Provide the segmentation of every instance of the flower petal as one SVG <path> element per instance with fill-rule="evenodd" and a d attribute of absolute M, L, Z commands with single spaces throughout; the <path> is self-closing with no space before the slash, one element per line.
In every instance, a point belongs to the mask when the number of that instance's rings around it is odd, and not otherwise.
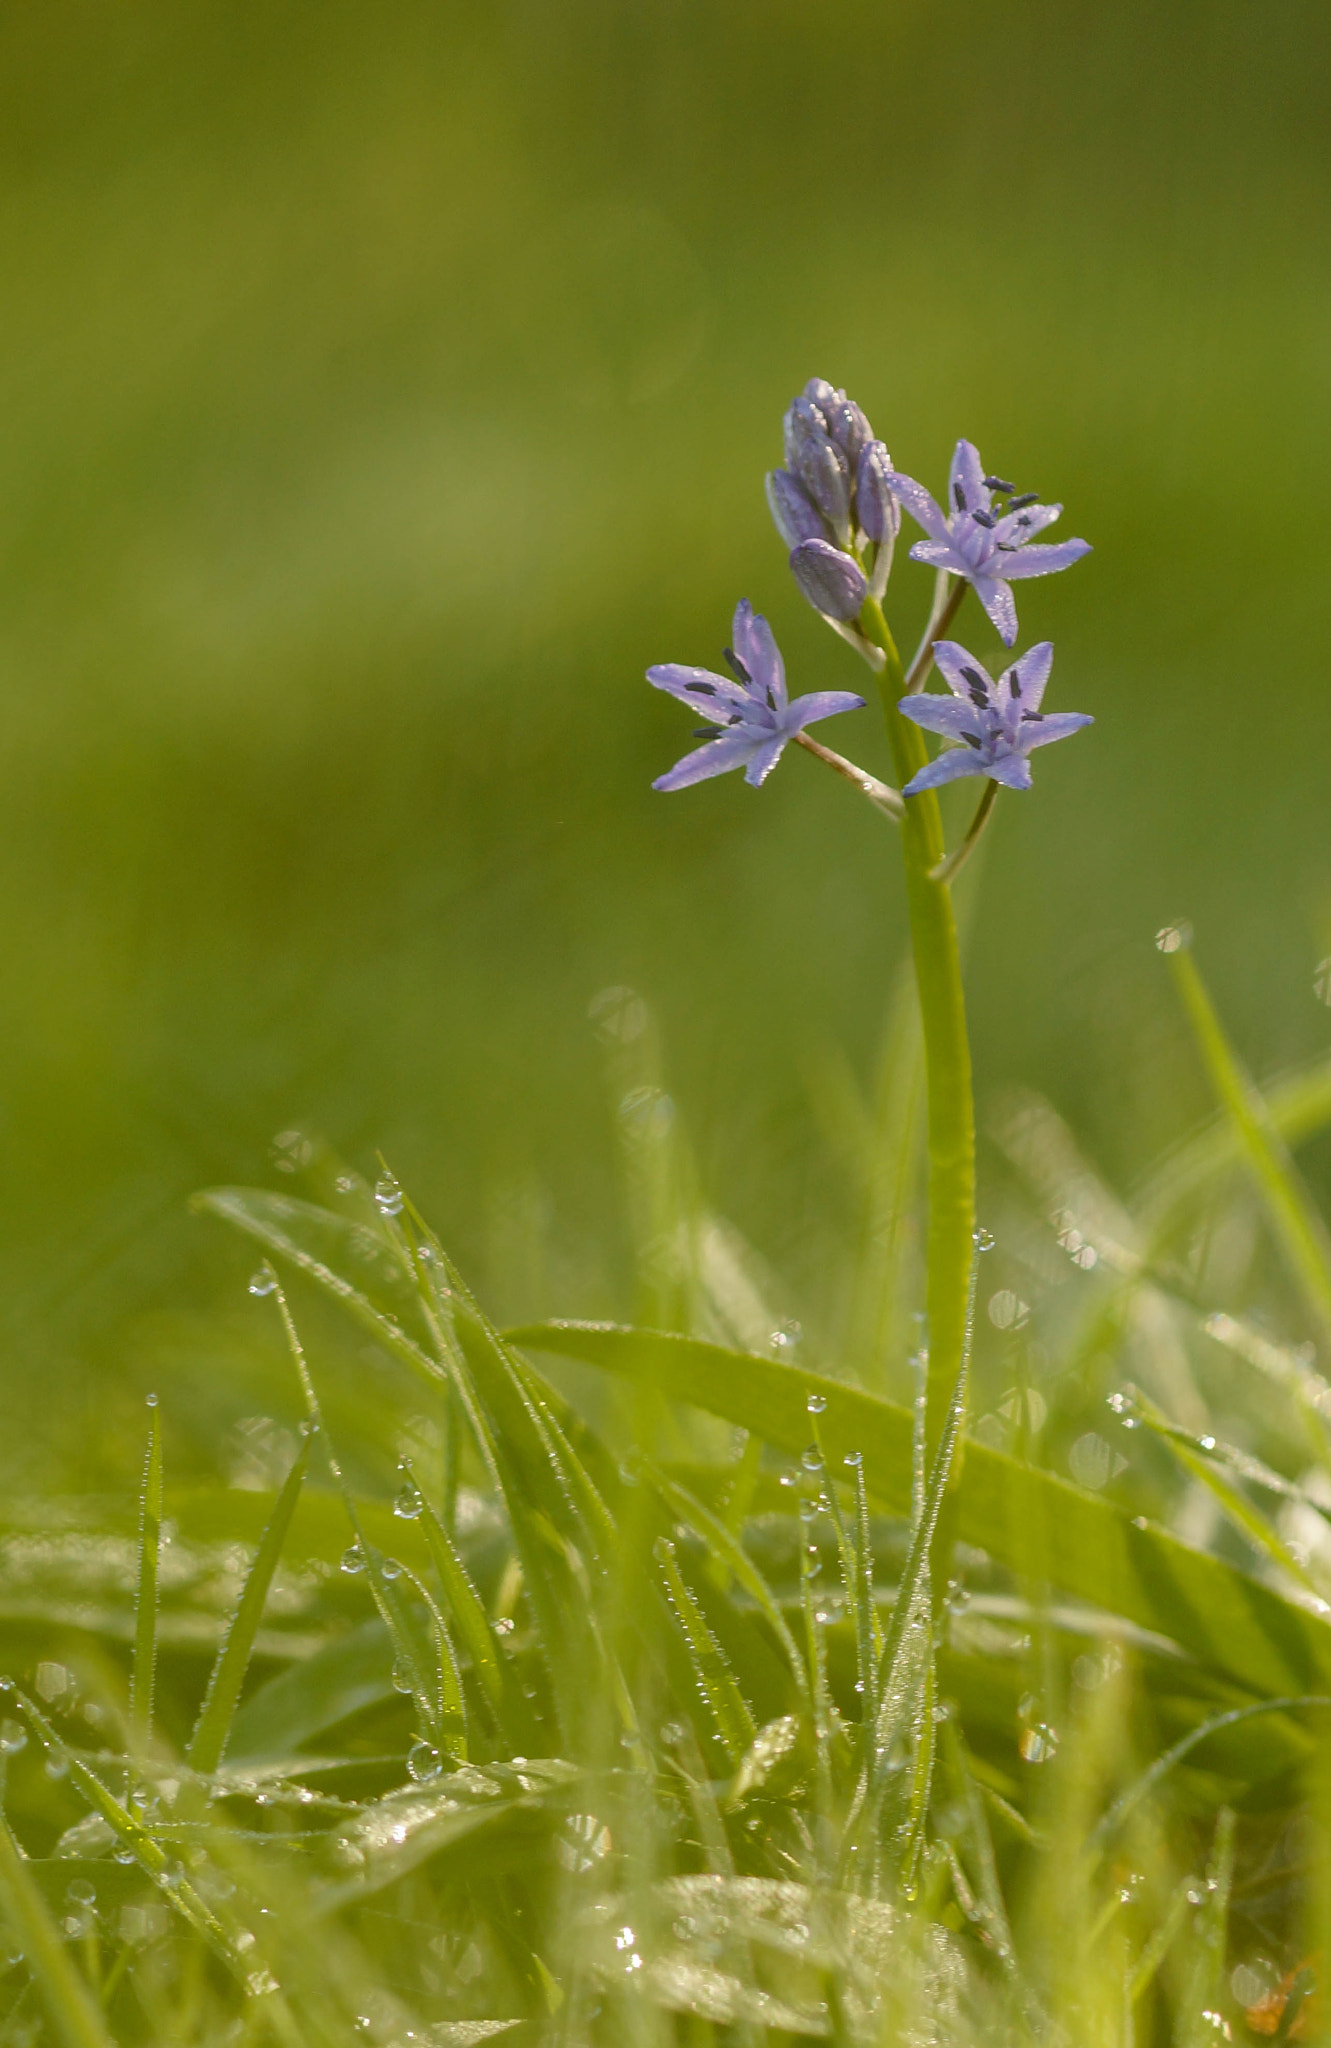
<path fill-rule="evenodd" d="M 1005 645 L 1011 646 L 1017 637 L 1018 623 L 1014 599 L 1007 581 L 988 576 L 972 577 L 973 588 L 984 609 Z M 1015 555 L 1004 558 L 1004 576 L 1011 575 L 1013 571 L 1012 565 L 1022 558 Z"/>
<path fill-rule="evenodd" d="M 1053 743 L 1095 722 L 1091 714 L 1054 713 L 1045 715 L 1038 724 L 1033 722 L 1023 726 L 1019 743 L 1024 752 Z"/>
<path fill-rule="evenodd" d="M 894 496 L 933 540 L 945 544 L 949 537 L 947 518 L 929 492 L 913 478 L 891 469 L 886 475 L 885 481 Z"/>
<path fill-rule="evenodd" d="M 1014 674 L 1018 681 L 1018 700 L 1023 711 L 1038 711 L 1042 700 L 1051 670 L 1053 657 L 1053 643 L 1043 642 L 1032 647 L 1006 670 L 997 687 L 1001 708 L 1006 708 L 1011 693 L 1010 680 Z"/>
<path fill-rule="evenodd" d="M 721 723 L 736 711 L 745 712 L 750 708 L 750 695 L 733 680 L 704 669 L 675 664 L 653 666 L 645 674 L 653 686 L 674 696 L 694 710 Z"/>
<path fill-rule="evenodd" d="M 977 449 L 968 441 L 962 438 L 956 445 L 949 475 L 949 514 L 988 511 L 992 495 L 984 482 L 984 470 Z"/>
<path fill-rule="evenodd" d="M 954 698 L 937 695 L 917 694 L 902 699 L 898 707 L 900 713 L 925 730 L 956 739 L 968 732 L 981 739 L 985 738 L 985 731 L 969 702 L 962 702 Z"/>
<path fill-rule="evenodd" d="M 1027 545 L 1003 557 L 1003 577 L 1013 580 L 1052 573 L 1067 567 L 1091 551 L 1090 544 L 1081 539 L 1072 539 L 1062 543 Z"/>
<path fill-rule="evenodd" d="M 1061 517 L 1062 505 L 1031 504 L 1017 512 L 1007 514 L 997 521 L 993 531 L 995 542 L 1020 545 Z"/>
<path fill-rule="evenodd" d="M 1031 788 L 1031 774 L 1029 765 L 1023 754 L 1013 753 L 998 758 L 991 762 L 986 771 L 992 779 L 1007 787 L 1017 790 L 1025 790 Z"/>
<path fill-rule="evenodd" d="M 785 735 L 780 735 L 760 746 L 754 751 L 745 770 L 745 779 L 752 787 L 759 788 L 778 763 L 786 743 Z"/>
<path fill-rule="evenodd" d="M 935 664 L 954 694 L 969 705 L 973 704 L 973 677 L 978 674 L 991 700 L 993 695 L 993 686 L 983 664 L 958 643 L 943 638 L 933 643 L 932 653 Z"/>
<path fill-rule="evenodd" d="M 943 753 L 916 773 L 903 788 L 902 794 L 906 797 L 969 776 L 990 774 L 990 769 L 979 753 L 972 749 L 964 746 Z"/>
<path fill-rule="evenodd" d="M 652 787 L 659 791 L 670 792 L 730 771 L 745 764 L 759 750 L 752 735 L 735 733 L 708 743 L 684 756 L 673 768 L 654 780 Z"/>
<path fill-rule="evenodd" d="M 923 562 L 956 575 L 968 578 L 972 575 L 971 567 L 962 554 L 948 542 L 927 540 L 914 543 L 909 551 L 911 559 Z"/>
<path fill-rule="evenodd" d="M 793 701 L 781 722 L 783 732 L 789 735 L 820 719 L 865 707 L 866 700 L 853 693 L 841 691 L 825 691 L 806 694 Z"/>
<path fill-rule="evenodd" d="M 767 501 L 776 527 L 787 548 L 791 549 L 803 540 L 817 537 L 830 538 L 830 529 L 796 477 L 785 469 L 768 472 L 765 482 Z"/>
<path fill-rule="evenodd" d="M 787 698 L 783 661 L 768 622 L 763 615 L 756 614 L 748 600 L 741 600 L 736 609 L 733 622 L 734 650 L 751 676 L 761 701 L 770 695 L 778 714 L 786 708 Z"/>
<path fill-rule="evenodd" d="M 888 452 L 882 441 L 871 441 L 859 457 L 856 485 L 856 502 L 858 522 L 863 533 L 877 544 L 894 537 L 900 526 L 900 509 L 890 487 L 891 464 Z"/>

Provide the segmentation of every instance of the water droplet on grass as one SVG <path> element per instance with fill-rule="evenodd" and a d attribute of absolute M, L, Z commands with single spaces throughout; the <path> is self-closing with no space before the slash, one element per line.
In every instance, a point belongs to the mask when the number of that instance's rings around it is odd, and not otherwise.
<path fill-rule="evenodd" d="M 428 1783 L 440 1777 L 445 1770 L 445 1760 L 441 1751 L 422 1737 L 412 1743 L 407 1756 L 407 1771 L 416 1783 Z"/>
<path fill-rule="evenodd" d="M 977 1227 L 973 1234 L 973 1241 L 976 1251 L 980 1253 L 985 1253 L 993 1249 L 996 1241 L 993 1234 L 983 1227 Z"/>
<path fill-rule="evenodd" d="M 396 1581 L 402 1574 L 404 1568 L 399 1560 L 390 1556 L 383 1560 L 381 1571 L 383 1579 L 391 1583 Z"/>
<path fill-rule="evenodd" d="M 248 1281 L 248 1292 L 257 1297 L 265 1297 L 275 1292 L 277 1285 L 276 1273 L 266 1264 L 254 1272 Z"/>
<path fill-rule="evenodd" d="M 17 1753 L 27 1745 L 28 1733 L 20 1723 L 12 1719 L 0 1720 L 0 1755 Z"/>
<path fill-rule="evenodd" d="M 806 1471 L 812 1473 L 819 1471 L 822 1467 L 823 1461 L 822 1453 L 817 1444 L 810 1444 L 803 1452 L 801 1458 L 801 1464 Z"/>
<path fill-rule="evenodd" d="M 820 1415 L 826 1411 L 827 1405 L 826 1397 L 820 1394 L 814 1393 L 809 1395 L 806 1405 L 807 1412 L 813 1415 Z"/>
<path fill-rule="evenodd" d="M 374 1199 L 382 1214 L 389 1217 L 395 1217 L 401 1214 L 404 1206 L 404 1197 L 403 1192 L 395 1176 L 386 1170 L 379 1178 L 374 1187 Z"/>
<path fill-rule="evenodd" d="M 343 1573 L 350 1575 L 357 1575 L 364 1572 L 366 1565 L 365 1555 L 358 1542 L 349 1546 L 340 1560 L 340 1568 Z"/>
<path fill-rule="evenodd" d="M 1192 932 L 1190 924 L 1184 919 L 1162 927 L 1156 936 L 1155 943 L 1157 950 L 1165 954 L 1171 954 L 1188 948 L 1191 944 Z"/>
<path fill-rule="evenodd" d="M 394 1513 L 397 1518 L 405 1520 L 414 1520 L 422 1514 L 424 1503 L 419 1490 L 413 1481 L 408 1481 L 401 1487 L 394 1501 Z"/>

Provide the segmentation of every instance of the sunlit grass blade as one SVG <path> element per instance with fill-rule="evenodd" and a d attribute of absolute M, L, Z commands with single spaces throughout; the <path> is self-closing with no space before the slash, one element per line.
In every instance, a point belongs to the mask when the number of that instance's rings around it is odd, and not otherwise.
<path fill-rule="evenodd" d="M 1197 2048 L 1216 2039 L 1216 2018 L 1228 2000 L 1225 1973 L 1228 1921 L 1235 1857 L 1235 1814 L 1231 1809 L 1222 1807 L 1217 1817 L 1200 1910 L 1194 1924 L 1180 2014 L 1182 2023 L 1176 2035 L 1181 2048 Z"/>
<path fill-rule="evenodd" d="M 141 1755 L 151 1741 L 158 1616 L 158 1579 L 162 1513 L 162 1457 L 160 1411 L 155 1395 L 149 1401 L 149 1438 L 140 1493 L 139 1551 L 135 1612 L 134 1646 L 129 1695 L 129 1722 L 132 1744 Z"/>
<path fill-rule="evenodd" d="M 787 1657 L 798 1692 L 807 1698 L 809 1677 L 801 1653 L 770 1587 L 736 1536 L 686 1488 L 655 1467 L 650 1460 L 640 1456 L 633 1466 L 668 1508 L 674 1519 L 690 1525 L 761 1610 Z"/>
<path fill-rule="evenodd" d="M 494 1712 L 502 1721 L 511 1700 L 503 1655 L 486 1610 L 443 1524 L 430 1502 L 422 1494 L 420 1519 L 439 1580 L 478 1679 Z"/>
<path fill-rule="evenodd" d="M 308 1469 L 312 1446 L 312 1432 L 307 1428 L 301 1446 L 282 1487 L 248 1573 L 240 1599 L 215 1663 L 185 1759 L 193 1770 L 207 1776 L 216 1769 L 223 1758 L 267 1598 Z"/>
<path fill-rule="evenodd" d="M 1213 1497 L 1229 1521 L 1265 1557 L 1327 1609 L 1323 1588 L 1283 1541 L 1275 1529 L 1220 1471 L 1209 1453 L 1215 1449 L 1214 1441 L 1204 1446 L 1169 1421 L 1140 1390 L 1132 1390 L 1121 1397 L 1126 1403 L 1130 1398 L 1134 1412 L 1168 1450 L 1182 1468 Z M 1298 1490 L 1288 1488 L 1278 1475 L 1248 1471 L 1241 1476 L 1258 1478 L 1258 1483 L 1274 1482 L 1275 1489 L 1282 1493 Z"/>
<path fill-rule="evenodd" d="M 852 1456 L 856 1493 L 855 1526 L 848 1526 L 824 1444 L 818 1416 L 811 1416 L 814 1438 L 826 1477 L 827 1508 L 836 1531 L 843 1583 L 855 1633 L 858 1689 L 866 1722 L 876 1719 L 878 1700 L 877 1684 L 881 1637 L 873 1596 L 872 1565 L 867 1496 L 864 1486 L 862 1457 Z"/>
<path fill-rule="evenodd" d="M 1276 1239 L 1319 1325 L 1324 1341 L 1331 1342 L 1331 1239 L 1273 1122 L 1264 1097 L 1244 1070 L 1223 1029 L 1188 945 L 1168 953 L 1167 959 L 1215 1093 L 1229 1119 L 1242 1156 L 1263 1199 Z"/>
<path fill-rule="evenodd" d="M 71 1952 L 40 1891 L 27 1870 L 24 1857 L 4 1818 L 0 1815 L 0 1906 L 12 1935 L 40 1989 L 52 2026 L 68 2048 L 116 2048 L 87 1982 L 74 1963 Z"/>
<path fill-rule="evenodd" d="M 958 1534 L 1015 1571 L 1027 1566 L 1020 1531 L 1032 1521 L 1059 1533 L 1046 1564 L 1051 1581 L 1065 1592 L 1177 1642 L 1208 1665 L 1264 1696 L 1309 1691 L 1331 1683 L 1331 1626 L 1225 1562 L 1117 1509 L 1113 1503 L 969 1438 L 957 1492 Z M 891 1513 L 910 1513 L 911 1416 L 907 1408 L 794 1366 L 665 1333 L 634 1331 L 611 1325 L 557 1322 L 510 1331 L 510 1342 L 576 1357 L 622 1375 L 649 1377 L 663 1392 L 756 1432 L 797 1457 L 807 1441 L 809 1397 L 825 1401 L 820 1423 L 830 1457 L 861 1452 L 870 1493 Z"/>
<path fill-rule="evenodd" d="M 971 1853 L 979 1919 L 1000 1961 L 1008 1971 L 1015 1967 L 1015 1950 L 1006 1907 L 998 1875 L 998 1866 L 983 1797 L 975 1778 L 957 1717 L 949 1712 L 942 1723 L 943 1743 L 947 1767 L 959 1793 L 966 1818 L 965 1838 Z"/>
<path fill-rule="evenodd" d="M 724 1655 L 680 1571 L 673 1541 L 661 1536 L 654 1548 L 668 1597 L 688 1649 L 698 1683 L 710 1709 L 719 1736 L 727 1752 L 732 1770 L 738 1768 L 756 1733 L 756 1720 L 739 1687 Z"/>
<path fill-rule="evenodd" d="M 1137 1201 L 1138 1213 L 1153 1243 L 1170 1238 L 1180 1218 L 1215 1181 L 1243 1163 L 1244 1143 L 1232 1119 L 1224 1111 L 1168 1153 L 1142 1184 Z M 1322 1056 L 1301 1069 L 1276 1077 L 1262 1089 L 1266 1120 L 1285 1146 L 1296 1146 L 1331 1124 L 1331 1059 Z"/>
<path fill-rule="evenodd" d="M 1310 1694 L 1260 1701 L 1224 1711 L 1205 1720 L 1158 1757 L 1109 1807 L 1092 1830 L 1089 1846 L 1101 1850 L 1109 1844 L 1131 1813 L 1155 1792 L 1177 1765 L 1213 1735 L 1261 1716 L 1331 1708 L 1331 1695 Z"/>

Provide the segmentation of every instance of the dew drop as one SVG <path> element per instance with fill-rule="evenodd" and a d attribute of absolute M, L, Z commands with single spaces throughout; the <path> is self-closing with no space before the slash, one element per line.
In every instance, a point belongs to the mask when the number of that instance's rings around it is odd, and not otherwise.
<path fill-rule="evenodd" d="M 401 1488 L 395 1498 L 393 1512 L 397 1518 L 405 1520 L 415 1520 L 422 1514 L 424 1503 L 419 1490 L 413 1481 L 408 1480 Z"/>
<path fill-rule="evenodd" d="M 396 1178 L 390 1171 L 385 1171 L 379 1178 L 374 1187 L 374 1199 L 382 1214 L 389 1217 L 395 1217 L 401 1214 L 404 1206 L 404 1195 Z"/>
<path fill-rule="evenodd" d="M 389 1583 L 395 1582 L 402 1574 L 403 1567 L 400 1561 L 390 1556 L 384 1558 L 381 1568 L 382 1578 Z"/>
<path fill-rule="evenodd" d="M 1185 920 L 1180 920 L 1162 928 L 1156 935 L 1155 942 L 1157 950 L 1164 954 L 1171 954 L 1189 948 L 1192 936 L 1191 925 Z"/>
<path fill-rule="evenodd" d="M 801 1455 L 801 1463 L 805 1471 L 812 1473 L 821 1470 L 823 1463 L 822 1453 L 817 1444 L 809 1444 Z"/>
<path fill-rule="evenodd" d="M 814 1393 L 809 1395 L 806 1405 L 807 1412 L 813 1415 L 820 1415 L 825 1412 L 827 1405 L 826 1397 L 820 1394 Z"/>
<path fill-rule="evenodd" d="M 344 1173 L 337 1176 L 335 1182 L 336 1191 L 347 1194 L 354 1192 L 358 1184 L 358 1178 L 354 1174 Z"/>
<path fill-rule="evenodd" d="M 258 1297 L 269 1296 L 275 1292 L 277 1285 L 276 1275 L 271 1267 L 267 1263 L 252 1274 L 248 1283 L 248 1290 L 251 1295 Z"/>
<path fill-rule="evenodd" d="M 862 1466 L 863 1456 L 862 1452 L 855 1450 L 846 1454 L 843 1459 L 843 1465 L 856 1470 Z"/>
<path fill-rule="evenodd" d="M 993 1249 L 996 1241 L 994 1235 L 984 1227 L 977 1227 L 973 1234 L 973 1242 L 977 1252 L 984 1253 Z"/>
<path fill-rule="evenodd" d="M 1208 1435 L 1203 1435 L 1198 1439 L 1199 1445 L 1202 1449 L 1209 1452 L 1215 1450 L 1217 1441 L 1214 1436 Z"/>
<path fill-rule="evenodd" d="M 1057 1750 L 1059 1738 L 1056 1731 L 1046 1723 L 1034 1723 L 1021 1730 L 1018 1745 L 1019 1752 L 1023 1760 L 1032 1764 L 1040 1764 L 1050 1759 Z"/>
<path fill-rule="evenodd" d="M 26 1746 L 28 1739 L 27 1730 L 15 1719 L 6 1719 L 0 1722 L 0 1755 L 17 1753 Z"/>
<path fill-rule="evenodd" d="M 416 1783 L 429 1783 L 439 1778 L 445 1770 L 445 1760 L 441 1751 L 423 1738 L 418 1738 L 412 1743 L 407 1756 L 407 1771 Z"/>
<path fill-rule="evenodd" d="M 340 1568 L 343 1573 L 350 1575 L 357 1575 L 364 1572 L 366 1565 L 365 1555 L 358 1542 L 353 1542 L 344 1553 L 340 1562 Z"/>
<path fill-rule="evenodd" d="M 395 1664 L 391 1674 L 391 1683 L 393 1690 L 405 1696 L 411 1695 L 413 1688 L 410 1678 Z"/>
<path fill-rule="evenodd" d="M 46 1757 L 43 1768 L 46 1777 L 54 1782 L 62 1780 L 68 1775 L 69 1767 L 69 1762 L 67 1757 L 59 1753 L 52 1753 Z"/>
<path fill-rule="evenodd" d="M 494 1634 L 501 1636 L 506 1636 L 514 1632 L 515 1626 L 514 1618 L 507 1616 L 500 1616 L 494 1623 Z"/>

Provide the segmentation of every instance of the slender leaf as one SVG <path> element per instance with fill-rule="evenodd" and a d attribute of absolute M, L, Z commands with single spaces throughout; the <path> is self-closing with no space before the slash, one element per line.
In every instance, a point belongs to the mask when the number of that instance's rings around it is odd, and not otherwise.
<path fill-rule="evenodd" d="M 732 1768 L 738 1769 L 756 1734 L 756 1721 L 735 1680 L 734 1675 L 680 1571 L 673 1542 L 663 1536 L 656 1541 L 655 1552 L 670 1601 L 686 1643 L 699 1686 L 711 1710 L 718 1733 L 728 1753 Z"/>
<path fill-rule="evenodd" d="M 1331 1626 L 1230 1565 L 1092 1495 L 970 1439 L 957 1488 L 958 1534 L 1013 1570 L 1024 1568 L 1018 1531 L 1036 1516 L 1058 1535 L 1047 1563 L 1049 1578 L 1065 1592 L 1175 1642 L 1255 1693 L 1283 1695 L 1331 1686 Z M 870 1490 L 889 1512 L 910 1513 L 911 1416 L 907 1408 L 790 1365 L 664 1333 L 635 1331 L 612 1325 L 557 1322 L 510 1331 L 511 1342 L 576 1357 L 625 1376 L 649 1378 L 665 1393 L 757 1432 L 770 1443 L 797 1456 L 807 1440 L 809 1395 L 826 1400 L 820 1424 L 831 1457 L 861 1452 Z"/>
<path fill-rule="evenodd" d="M 309 1429 L 280 1491 L 247 1576 L 235 1614 L 218 1653 L 187 1753 L 187 1763 L 197 1772 L 208 1775 L 218 1767 L 224 1755 L 266 1601 L 308 1469 L 313 1439 Z"/>
<path fill-rule="evenodd" d="M 116 2048 L 93 1996 L 78 1969 L 41 1892 L 29 1872 L 26 1861 L 4 1818 L 0 1815 L 0 1902 L 5 1918 L 42 1993 L 53 2027 L 69 2048 Z"/>
<path fill-rule="evenodd" d="M 139 1558 L 136 1596 L 134 1646 L 130 1683 L 129 1717 L 132 1742 L 140 1753 L 146 1750 L 151 1739 L 158 1611 L 158 1577 L 162 1511 L 162 1458 L 160 1412 L 155 1395 L 150 1398 L 149 1436 L 140 1496 Z"/>

